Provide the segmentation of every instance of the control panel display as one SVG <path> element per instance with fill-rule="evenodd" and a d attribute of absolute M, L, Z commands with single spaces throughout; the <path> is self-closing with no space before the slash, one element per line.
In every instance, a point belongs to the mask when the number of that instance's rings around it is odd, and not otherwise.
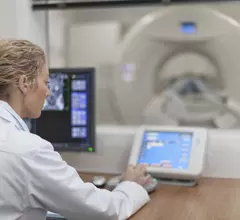
<path fill-rule="evenodd" d="M 182 22 L 181 25 L 181 31 L 185 34 L 192 34 L 196 32 L 196 24 L 193 22 Z"/>
<path fill-rule="evenodd" d="M 145 131 L 143 137 L 141 148 L 138 160 L 138 164 L 144 164 L 152 166 L 167 168 L 188 169 L 192 146 L 192 142 L 193 134 L 185 132 L 165 132 Z"/>

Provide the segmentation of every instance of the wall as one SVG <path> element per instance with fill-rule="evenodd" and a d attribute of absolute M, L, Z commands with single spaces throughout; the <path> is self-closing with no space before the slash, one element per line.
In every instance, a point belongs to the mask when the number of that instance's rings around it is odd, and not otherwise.
<path fill-rule="evenodd" d="M 38 44 L 47 52 L 46 38 L 45 33 L 45 12 L 33 12 L 31 8 L 31 0 L 1 0 L 0 5 L 0 37 L 4 37 L 21 38 L 30 40 Z"/>
<path fill-rule="evenodd" d="M 36 43 L 40 45 L 48 55 L 48 58 L 50 62 L 50 66 L 61 67 L 66 66 L 67 54 L 67 47 L 66 36 L 67 36 L 66 27 L 68 22 L 71 22 L 71 13 L 67 14 L 61 11 L 54 11 L 49 13 L 46 11 L 33 11 L 31 7 L 31 0 L 0 0 L 0 37 L 9 37 L 27 39 Z M 48 45 L 48 39 L 49 38 L 50 42 Z"/>
<path fill-rule="evenodd" d="M 48 30 L 48 34 L 47 32 L 49 43 L 49 65 L 56 68 L 61 67 L 66 67 L 67 65 L 68 55 L 67 50 L 68 52 L 68 41 L 67 43 L 68 37 L 68 23 L 71 22 L 71 15 L 67 14 L 63 11 L 58 10 L 56 11 L 50 11 L 48 14 L 48 19 L 49 23 Z"/>
<path fill-rule="evenodd" d="M 3 37 L 16 36 L 17 34 L 16 14 L 15 12 L 16 8 L 15 0 L 2 0 L 0 4 L 0 25 L 0 36 Z M 11 25 L 6 25 L 6 21 L 10 24 Z"/>
<path fill-rule="evenodd" d="M 72 67 L 76 67 L 97 66 L 101 65 L 114 63 L 117 59 L 117 55 L 116 46 L 118 44 L 121 30 L 121 25 L 119 22 L 111 21 L 105 22 L 99 22 L 95 23 L 93 22 L 78 24 L 69 25 L 68 32 L 69 39 L 68 44 L 68 56 L 67 65 Z"/>
<path fill-rule="evenodd" d="M 17 33 L 17 37 L 30 40 L 31 41 L 38 44 L 43 48 L 45 52 L 47 52 L 47 48 L 46 35 L 45 31 L 46 29 L 46 12 L 33 12 L 31 8 L 31 1 L 27 0 L 22 0 L 20 1 L 16 0 L 16 15 Z"/>

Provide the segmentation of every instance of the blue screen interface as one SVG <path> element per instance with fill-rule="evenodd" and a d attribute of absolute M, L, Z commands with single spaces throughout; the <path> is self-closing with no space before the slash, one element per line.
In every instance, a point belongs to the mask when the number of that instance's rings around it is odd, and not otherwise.
<path fill-rule="evenodd" d="M 181 23 L 181 29 L 184 34 L 192 34 L 196 32 L 196 24 L 193 22 L 185 22 Z"/>
<path fill-rule="evenodd" d="M 167 168 L 188 169 L 191 154 L 192 146 L 192 140 L 193 134 L 185 132 L 164 132 L 146 131 L 143 136 L 141 148 L 138 160 L 138 164 L 144 164 L 152 166 Z"/>

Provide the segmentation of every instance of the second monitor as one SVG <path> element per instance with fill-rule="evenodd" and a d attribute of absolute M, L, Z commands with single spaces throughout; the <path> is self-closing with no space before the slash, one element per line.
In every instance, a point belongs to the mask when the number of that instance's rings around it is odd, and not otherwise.
<path fill-rule="evenodd" d="M 204 166 L 207 143 L 207 130 L 203 128 L 178 127 L 156 126 L 142 125 L 136 133 L 136 134 L 129 160 L 129 164 L 142 164 L 146 165 L 149 173 L 155 177 L 160 179 L 170 180 L 186 183 L 184 180 L 190 181 L 194 183 L 202 174 Z"/>
<path fill-rule="evenodd" d="M 91 152 L 95 151 L 95 134 L 94 111 L 94 76 L 95 70 L 92 68 L 83 68 L 79 69 L 50 69 L 49 82 L 50 95 L 46 99 L 41 116 L 34 123 L 33 132 L 52 143 L 56 151 L 57 150 L 68 150 L 87 151 Z"/>

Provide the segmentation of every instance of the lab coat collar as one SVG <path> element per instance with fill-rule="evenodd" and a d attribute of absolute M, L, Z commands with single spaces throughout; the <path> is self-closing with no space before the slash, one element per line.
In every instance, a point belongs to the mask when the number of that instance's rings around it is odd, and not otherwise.
<path fill-rule="evenodd" d="M 20 130 L 29 132 L 29 130 L 26 124 L 23 120 L 12 108 L 7 102 L 0 100 L 0 117 L 14 124 L 18 130 Z"/>

